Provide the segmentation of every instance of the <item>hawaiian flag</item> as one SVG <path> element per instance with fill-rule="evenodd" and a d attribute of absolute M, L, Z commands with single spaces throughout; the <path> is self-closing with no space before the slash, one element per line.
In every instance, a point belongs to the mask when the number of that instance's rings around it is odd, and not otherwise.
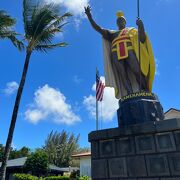
<path fill-rule="evenodd" d="M 98 71 L 96 73 L 96 100 L 98 101 L 102 101 L 103 97 L 104 90 L 105 86 L 104 84 L 100 79 Z"/>

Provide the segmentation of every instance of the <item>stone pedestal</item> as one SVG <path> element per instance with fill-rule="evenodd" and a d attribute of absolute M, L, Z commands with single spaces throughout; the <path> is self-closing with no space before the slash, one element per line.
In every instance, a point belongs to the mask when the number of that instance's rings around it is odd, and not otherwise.
<path fill-rule="evenodd" d="M 92 180 L 119 180 L 123 179 L 134 180 L 180 180 L 180 119 L 171 119 L 160 121 L 148 122 L 141 124 L 132 125 L 127 127 L 116 128 L 97 131 L 91 132 L 89 135 L 89 142 L 91 142 L 92 166 Z"/>
<path fill-rule="evenodd" d="M 132 125 L 133 124 L 137 124 L 154 121 L 159 121 L 164 119 L 164 116 L 163 109 L 159 101 L 157 96 L 155 94 L 147 92 L 139 92 L 131 94 L 130 94 L 126 96 L 119 100 L 119 108 L 117 112 L 118 121 L 119 127 Z"/>

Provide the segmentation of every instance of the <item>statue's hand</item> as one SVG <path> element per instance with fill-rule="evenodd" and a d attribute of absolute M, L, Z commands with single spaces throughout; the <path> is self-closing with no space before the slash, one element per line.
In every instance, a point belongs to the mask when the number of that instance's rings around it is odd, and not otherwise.
<path fill-rule="evenodd" d="M 89 5 L 86 7 L 84 7 L 85 11 L 85 13 L 89 18 L 91 15 L 91 7 Z"/>
<path fill-rule="evenodd" d="M 137 25 L 139 29 L 144 29 L 144 25 L 141 19 L 139 17 L 136 21 L 136 25 Z"/>

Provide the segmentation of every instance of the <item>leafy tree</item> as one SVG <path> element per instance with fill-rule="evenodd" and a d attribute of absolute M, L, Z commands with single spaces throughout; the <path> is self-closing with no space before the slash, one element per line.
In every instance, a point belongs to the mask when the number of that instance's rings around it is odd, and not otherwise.
<path fill-rule="evenodd" d="M 9 159 L 14 159 L 18 158 L 25 157 L 29 156 L 30 154 L 31 153 L 29 148 L 24 146 L 24 148 L 23 146 L 20 150 L 16 150 L 12 149 L 10 153 Z"/>
<path fill-rule="evenodd" d="M 31 0 L 23 0 L 23 16 L 25 35 L 24 39 L 26 43 L 26 47 L 25 48 L 26 52 L 26 56 L 22 75 L 15 102 L 12 115 L 11 122 L 5 148 L 5 155 L 4 153 L 1 169 L 1 180 L 5 180 L 6 166 L 9 155 L 14 131 L 18 112 L 21 98 L 24 86 L 29 65 L 31 54 L 32 56 L 33 51 L 48 52 L 48 51 L 57 47 L 63 47 L 67 45 L 65 42 L 63 42 L 55 44 L 53 43 L 53 39 L 56 34 L 57 33 L 62 32 L 62 27 L 68 23 L 63 21 L 67 18 L 71 16 L 71 14 L 67 13 L 66 13 L 62 15 L 59 14 L 59 7 L 57 7 L 53 4 L 36 4 Z"/>
<path fill-rule="evenodd" d="M 18 150 L 14 149 L 11 147 L 10 152 L 9 159 L 14 159 L 18 158 L 25 157 L 29 156 L 31 152 L 29 148 L 24 146 L 23 148 L 22 146 L 22 148 Z M 5 148 L 2 143 L 1 145 L 0 143 L 0 161 L 2 161 L 3 156 Z"/>
<path fill-rule="evenodd" d="M 14 19 L 4 11 L 2 10 L 0 10 L 0 39 L 7 39 L 11 40 L 12 43 L 20 50 L 22 50 L 24 48 L 23 43 L 16 38 L 16 35 L 18 35 L 14 30 L 13 32 L 12 28 L 15 24 L 16 23 L 15 19 Z"/>
<path fill-rule="evenodd" d="M 63 131 L 59 133 L 59 132 L 56 131 L 56 132 L 51 131 L 51 132 L 48 136 L 45 142 L 44 150 L 47 152 L 48 156 L 49 162 L 56 165 L 60 167 L 66 167 L 70 165 L 71 165 L 72 161 L 71 155 L 75 152 L 77 151 L 78 147 L 79 134 L 76 138 L 75 136 L 72 132 L 72 134 L 68 134 L 67 132 L 63 130 Z"/>
<path fill-rule="evenodd" d="M 25 164 L 25 168 L 26 170 L 31 172 L 33 175 L 40 176 L 46 174 L 48 171 L 49 164 L 48 163 L 48 157 L 46 153 L 42 150 L 38 150 L 36 151 L 29 156 L 28 157 Z"/>

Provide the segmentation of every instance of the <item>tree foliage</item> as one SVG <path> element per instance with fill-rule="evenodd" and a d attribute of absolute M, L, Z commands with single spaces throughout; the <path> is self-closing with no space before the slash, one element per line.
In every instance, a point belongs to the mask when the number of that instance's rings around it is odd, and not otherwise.
<path fill-rule="evenodd" d="M 11 147 L 9 158 L 10 159 L 14 159 L 18 158 L 25 157 L 29 156 L 31 153 L 30 148 L 29 148 L 25 146 L 20 149 L 19 150 L 15 149 L 14 149 Z M 0 143 L 0 161 L 2 161 L 2 159 L 4 152 L 5 148 L 2 143 L 1 145 Z"/>
<path fill-rule="evenodd" d="M 19 50 L 23 50 L 24 46 L 22 42 L 17 39 L 16 37 L 18 34 L 13 30 L 12 29 L 15 24 L 16 24 L 16 20 L 6 13 L 5 11 L 1 10 L 0 11 L 0 39 L 7 39 L 11 40 L 11 41 Z"/>
<path fill-rule="evenodd" d="M 71 155 L 75 152 L 76 152 L 79 146 L 78 147 L 79 134 L 77 137 L 72 133 L 73 134 L 68 134 L 67 132 L 63 130 L 62 132 L 54 132 L 52 131 L 48 136 L 45 142 L 44 150 L 47 152 L 48 156 L 49 162 L 60 167 L 66 167 L 70 165 L 71 165 L 72 161 Z"/>
<path fill-rule="evenodd" d="M 65 42 L 53 43 L 53 39 L 56 34 L 62 32 L 62 28 L 68 23 L 65 20 L 72 15 L 70 13 L 66 13 L 62 15 L 58 15 L 61 13 L 59 11 L 60 7 L 59 7 L 54 4 L 42 4 L 44 3 L 38 4 L 39 3 L 35 4 L 33 0 L 24 0 L 23 3 L 23 9 L 24 9 L 23 13 L 23 17 L 25 34 L 25 38 L 28 44 L 27 45 L 27 51 L 31 51 L 35 50 L 43 52 L 46 52 L 57 47 L 63 47 L 67 45 Z"/>
<path fill-rule="evenodd" d="M 22 146 L 22 148 L 18 150 L 14 149 L 11 150 L 10 154 L 9 159 L 14 159 L 18 158 L 25 157 L 29 156 L 30 154 L 31 153 L 29 148 L 24 146 L 23 148 Z"/>
<path fill-rule="evenodd" d="M 42 150 L 38 150 L 36 151 L 29 156 L 28 157 L 25 164 L 25 168 L 26 170 L 31 172 L 34 175 L 39 176 L 47 173 L 48 171 L 49 165 L 48 161 L 48 157 L 46 153 Z"/>

